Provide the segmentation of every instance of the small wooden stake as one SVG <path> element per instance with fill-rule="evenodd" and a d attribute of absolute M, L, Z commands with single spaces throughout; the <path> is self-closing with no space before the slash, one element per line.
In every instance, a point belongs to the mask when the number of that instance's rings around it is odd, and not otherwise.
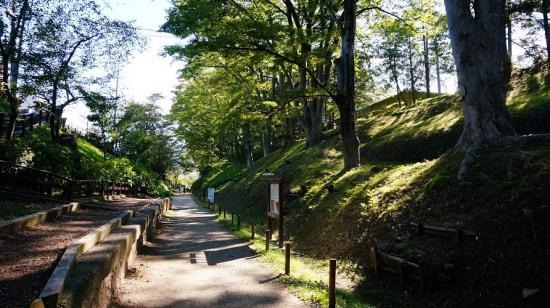
<path fill-rule="evenodd" d="M 336 260 L 332 258 L 329 262 L 329 308 L 335 308 L 336 306 L 335 290 L 336 276 Z"/>
<path fill-rule="evenodd" d="M 401 284 L 404 285 L 406 284 L 406 271 L 405 264 L 404 262 L 400 262 L 399 265 L 399 272 Z"/>
<path fill-rule="evenodd" d="M 270 230 L 266 230 L 266 239 L 265 241 L 266 252 L 269 251 L 269 245 L 271 236 L 270 232 L 271 234 Z"/>
<path fill-rule="evenodd" d="M 233 226 L 234 222 L 234 214 L 231 214 L 231 223 Z"/>
<path fill-rule="evenodd" d="M 227 211 L 224 207 L 223 213 L 224 221 L 226 219 Z"/>
<path fill-rule="evenodd" d="M 251 238 L 252 240 L 255 239 L 255 226 L 253 222 L 251 225 Z"/>
<path fill-rule="evenodd" d="M 286 242 L 288 243 L 285 243 L 285 275 L 290 275 L 290 243 Z"/>
<path fill-rule="evenodd" d="M 240 230 L 240 216 L 237 216 L 237 230 Z"/>
<path fill-rule="evenodd" d="M 371 248 L 372 260 L 374 269 L 374 273 L 376 277 L 378 277 L 380 273 L 380 269 L 378 252 L 376 246 L 375 246 Z"/>
<path fill-rule="evenodd" d="M 463 231 L 460 229 L 456 229 L 455 234 L 455 239 L 456 245 L 460 245 L 463 241 Z"/>

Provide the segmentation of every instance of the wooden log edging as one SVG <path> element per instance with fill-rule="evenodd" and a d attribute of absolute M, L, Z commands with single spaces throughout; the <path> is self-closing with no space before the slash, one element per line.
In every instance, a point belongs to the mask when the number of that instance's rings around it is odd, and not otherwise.
<path fill-rule="evenodd" d="M 129 220 L 133 215 L 132 211 L 127 210 L 116 217 L 93 232 L 85 236 L 76 242 L 68 246 L 65 251 L 54 270 L 45 286 L 40 294 L 38 299 L 34 301 L 32 305 L 37 302 L 42 301 L 45 307 L 56 307 L 64 287 L 65 281 L 71 269 L 75 262 L 76 258 L 87 251 L 97 243 L 102 240 L 115 230 L 119 228 Z"/>
<path fill-rule="evenodd" d="M 479 239 L 479 234 L 474 232 L 461 229 L 457 228 L 447 228 L 439 226 L 430 225 L 419 223 L 411 222 L 410 225 L 411 229 L 418 235 L 429 235 L 446 238 L 454 238 L 455 242 L 458 244 L 462 243 L 465 239 L 475 240 Z"/>
<path fill-rule="evenodd" d="M 430 292 L 437 288 L 448 289 L 453 289 L 454 275 L 455 274 L 439 270 L 436 265 L 429 263 L 415 263 L 400 257 L 381 251 L 375 246 L 371 248 L 371 255 L 375 276 L 379 277 L 382 273 L 386 273 L 399 276 L 402 284 L 406 285 L 412 282 L 417 283 L 423 292 Z M 454 267 L 452 264 L 446 264 L 444 267 L 452 271 Z"/>
<path fill-rule="evenodd" d="M 44 211 L 39 212 L 21 217 L 2 223 L 0 223 L 0 236 L 7 235 L 42 223 L 64 214 L 70 213 L 76 211 L 80 207 L 79 203 L 70 203 Z"/>

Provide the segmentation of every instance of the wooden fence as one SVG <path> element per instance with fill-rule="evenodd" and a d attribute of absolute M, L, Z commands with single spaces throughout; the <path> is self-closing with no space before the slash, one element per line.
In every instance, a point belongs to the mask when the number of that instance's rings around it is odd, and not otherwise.
<path fill-rule="evenodd" d="M 453 288 L 454 276 L 454 266 L 451 264 L 438 265 L 429 263 L 415 263 L 400 257 L 381 251 L 376 246 L 371 248 L 371 256 L 375 274 L 377 277 L 384 273 L 399 275 L 402 285 L 413 284 L 418 284 L 423 292 L 430 292 L 437 288 L 445 289 L 449 290 Z"/>
<path fill-rule="evenodd" d="M 40 111 L 28 113 L 20 115 L 16 122 L 15 133 L 16 136 L 25 136 L 26 132 L 33 129 L 38 126 L 44 125 L 48 125 L 50 117 L 50 112 L 48 111 L 40 110 Z M 7 137 L 9 126 L 9 113 L 0 113 L 0 139 L 7 139 Z"/>
<path fill-rule="evenodd" d="M 453 238 L 456 244 L 460 244 L 466 240 L 466 239 L 475 240 L 479 239 L 479 234 L 470 231 L 464 230 L 457 228 L 456 229 L 430 225 L 419 223 L 411 222 L 410 225 L 411 229 L 418 235 L 429 235 L 444 238 Z"/>
<path fill-rule="evenodd" d="M 37 195 L 50 198 L 55 195 L 64 198 L 69 199 L 85 197 L 90 197 L 96 195 L 105 195 L 124 194 L 131 195 L 146 194 L 145 190 L 122 183 L 117 183 L 105 181 L 87 180 L 75 180 L 44 170 L 14 164 L 0 160 L 0 186 L 12 190 L 23 191 Z"/>

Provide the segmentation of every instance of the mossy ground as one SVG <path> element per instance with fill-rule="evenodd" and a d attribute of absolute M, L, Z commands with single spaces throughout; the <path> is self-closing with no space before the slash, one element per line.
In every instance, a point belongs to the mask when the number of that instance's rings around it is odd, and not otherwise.
<path fill-rule="evenodd" d="M 356 264 L 355 271 L 364 277 L 353 294 L 362 295 L 362 302 L 377 306 L 401 307 L 406 306 L 437 307 L 442 306 L 510 306 L 535 305 L 550 301 L 550 275 L 550 230 L 548 225 L 550 192 L 550 146 L 518 147 L 494 150 L 484 149 L 464 183 L 457 183 L 456 174 L 462 155 L 449 152 L 460 135 L 462 124 L 460 100 L 458 96 L 444 95 L 423 100 L 414 105 L 400 105 L 390 101 L 371 109 L 357 120 L 363 160 L 362 167 L 343 172 L 340 142 L 336 132 L 327 132 L 327 137 L 317 146 L 305 149 L 302 141 L 287 149 L 278 151 L 258 161 L 250 170 L 241 165 L 227 165 L 203 177 L 199 187 L 217 187 L 219 204 L 244 217 L 245 221 L 265 222 L 266 182 L 262 175 L 266 171 L 279 173 L 286 179 L 287 189 L 295 192 L 305 187 L 305 194 L 286 204 L 286 238 L 292 241 L 296 250 L 311 257 L 325 260 L 330 257 Z M 438 291 L 431 295 L 423 295 L 414 287 L 400 287 L 396 278 L 373 279 L 368 248 L 383 243 L 394 253 L 415 261 L 425 261 L 439 264 L 452 263 L 457 267 L 457 282 L 453 291 Z M 516 79 L 508 101 L 512 123 L 520 134 L 550 133 L 550 96 L 545 73 L 530 73 Z M 415 236 L 410 231 L 409 222 L 421 222 L 465 229 L 480 233 L 480 239 L 456 246 L 452 241 Z M 537 295 L 525 300 L 520 296 L 523 288 L 540 289 Z M 334 184 L 335 191 L 331 193 L 323 187 L 328 183 Z"/>

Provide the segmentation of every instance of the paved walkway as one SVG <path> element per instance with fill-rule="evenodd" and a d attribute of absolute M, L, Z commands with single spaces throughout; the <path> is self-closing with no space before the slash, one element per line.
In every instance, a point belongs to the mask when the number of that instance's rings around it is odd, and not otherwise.
<path fill-rule="evenodd" d="M 206 210 L 197 206 L 189 196 L 180 196 L 173 199 L 174 208 L 171 215 L 165 219 L 161 233 L 148 246 L 144 254 L 135 261 L 137 271 L 123 282 L 124 287 L 118 299 L 118 305 L 122 307 L 300 307 L 307 306 L 282 286 L 274 282 L 276 277 L 259 262 L 248 244 L 236 238 L 215 220 L 215 216 Z"/>

